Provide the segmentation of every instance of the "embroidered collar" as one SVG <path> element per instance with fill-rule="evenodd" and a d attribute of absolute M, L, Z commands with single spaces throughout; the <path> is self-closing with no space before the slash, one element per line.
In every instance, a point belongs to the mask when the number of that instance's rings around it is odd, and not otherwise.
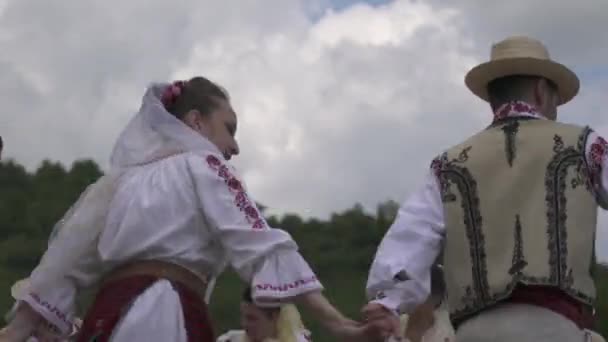
<path fill-rule="evenodd" d="M 546 119 L 538 111 L 534 106 L 522 101 L 512 101 L 507 103 L 506 103 L 497 109 L 494 114 L 494 122 L 507 118 L 512 117 L 530 117 L 540 119 Z"/>

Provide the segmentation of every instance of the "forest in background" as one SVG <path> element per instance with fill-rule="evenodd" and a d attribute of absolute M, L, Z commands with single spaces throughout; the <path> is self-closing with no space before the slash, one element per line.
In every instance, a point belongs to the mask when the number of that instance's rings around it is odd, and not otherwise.
<path fill-rule="evenodd" d="M 60 163 L 45 161 L 34 172 L 28 172 L 24 167 L 13 161 L 0 162 L 0 315 L 8 311 L 13 302 L 9 288 L 16 280 L 27 276 L 37 263 L 46 248 L 50 232 L 55 224 L 86 187 L 102 175 L 99 165 L 90 160 L 75 161 L 68 169 Z M 390 200 L 378 205 L 375 214 L 366 213 L 361 205 L 355 204 L 351 209 L 332 214 L 326 221 L 313 218 L 304 219 L 294 214 L 268 217 L 269 225 L 287 230 L 297 242 L 303 255 L 309 262 L 325 286 L 326 295 L 339 309 L 352 318 L 359 319 L 359 309 L 365 304 L 364 289 L 368 270 L 377 246 L 394 218 L 399 204 Z M 218 281 L 211 303 L 211 311 L 218 335 L 229 329 L 239 328 L 239 302 L 244 285 L 233 272 L 226 272 Z M 601 324 L 600 332 L 608 337 L 608 266 L 597 265 L 598 309 Z M 305 323 L 312 332 L 315 342 L 332 341 L 307 313 L 303 312 Z M 82 312 L 90 302 L 95 288 L 85 292 L 79 302 L 79 308 Z"/>

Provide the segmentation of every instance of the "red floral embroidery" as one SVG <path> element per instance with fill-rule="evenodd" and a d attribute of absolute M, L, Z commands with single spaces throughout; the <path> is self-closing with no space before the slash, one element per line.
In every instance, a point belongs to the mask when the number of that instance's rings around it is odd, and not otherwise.
<path fill-rule="evenodd" d="M 440 179 L 440 173 L 443 168 L 443 164 L 441 160 L 439 159 L 434 159 L 431 164 L 431 168 L 434 174 L 437 179 Z"/>
<path fill-rule="evenodd" d="M 592 186 L 596 189 L 600 186 L 601 182 L 602 163 L 608 151 L 608 144 L 605 139 L 601 137 L 597 137 L 595 141 L 591 145 L 588 157 L 589 174 Z"/>
<path fill-rule="evenodd" d="M 228 181 L 227 184 L 232 190 L 237 191 L 242 191 L 241 185 L 239 181 L 233 178 Z"/>
<path fill-rule="evenodd" d="M 35 301 L 41 306 L 45 308 L 51 313 L 57 317 L 69 327 L 73 327 L 73 324 L 67 317 L 65 313 L 49 303 L 41 299 L 39 295 L 35 293 L 30 293 L 30 297 Z M 52 331 L 56 331 L 60 330 L 49 322 L 49 327 L 53 327 Z"/>
<path fill-rule="evenodd" d="M 535 117 L 542 118 L 535 107 L 525 102 L 519 101 L 513 101 L 503 105 L 496 110 L 494 116 L 494 121 L 498 120 L 503 119 L 507 117 L 527 115 L 530 115 Z"/>
<path fill-rule="evenodd" d="M 208 164 L 213 168 L 217 167 L 221 165 L 222 165 L 220 160 L 216 157 L 211 155 L 209 155 L 206 160 L 207 160 Z"/>
<path fill-rule="evenodd" d="M 279 285 L 265 284 L 259 284 L 255 285 L 256 289 L 261 290 L 269 290 L 281 292 L 285 292 L 317 281 L 317 276 L 311 276 L 311 277 L 298 280 L 291 283 L 283 284 Z"/>
<path fill-rule="evenodd" d="M 253 229 L 263 229 L 267 227 L 266 222 L 255 206 L 251 201 L 245 192 L 241 183 L 219 159 L 213 155 L 209 155 L 206 159 L 207 163 L 211 169 L 215 170 L 219 176 L 223 179 L 231 192 L 235 194 L 234 202 L 240 211 L 244 212 L 247 221 L 251 224 Z"/>

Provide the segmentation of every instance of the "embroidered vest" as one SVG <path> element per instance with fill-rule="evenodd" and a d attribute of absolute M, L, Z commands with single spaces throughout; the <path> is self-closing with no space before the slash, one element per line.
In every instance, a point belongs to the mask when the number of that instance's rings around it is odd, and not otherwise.
<path fill-rule="evenodd" d="M 594 247 L 597 213 L 597 203 L 588 176 L 588 170 L 584 157 L 586 140 L 590 132 L 589 128 L 524 117 L 514 117 L 501 120 L 461 144 L 450 149 L 434 160 L 432 166 L 440 182 L 446 226 L 446 241 L 444 253 L 444 270 L 451 318 L 456 323 L 508 297 L 517 283 L 556 286 L 581 302 L 591 305 L 597 295 L 590 269 L 596 260 Z"/>

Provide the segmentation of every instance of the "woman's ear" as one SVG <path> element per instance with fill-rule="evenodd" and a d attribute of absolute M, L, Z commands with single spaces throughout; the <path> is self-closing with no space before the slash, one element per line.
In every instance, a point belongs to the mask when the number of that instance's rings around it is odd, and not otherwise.
<path fill-rule="evenodd" d="M 193 129 L 198 131 L 200 128 L 201 123 L 200 122 L 200 116 L 198 111 L 193 109 L 189 111 L 183 116 L 182 121 L 188 126 Z"/>

